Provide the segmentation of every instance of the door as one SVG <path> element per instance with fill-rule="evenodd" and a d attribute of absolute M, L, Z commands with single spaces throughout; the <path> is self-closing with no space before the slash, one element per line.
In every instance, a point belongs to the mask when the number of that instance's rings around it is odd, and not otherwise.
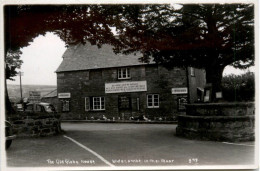
<path fill-rule="evenodd" d="M 131 97 L 130 96 L 122 95 L 124 96 L 119 96 L 118 99 L 118 105 L 120 118 L 122 118 L 122 120 L 129 120 L 129 119 L 132 115 Z"/>

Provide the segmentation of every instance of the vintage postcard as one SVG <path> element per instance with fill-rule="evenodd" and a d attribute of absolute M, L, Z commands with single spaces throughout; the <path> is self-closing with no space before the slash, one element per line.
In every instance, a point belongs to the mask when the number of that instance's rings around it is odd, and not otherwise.
<path fill-rule="evenodd" d="M 259 34 L 259 1 L 164 1 L 160 2 L 150 1 L 72 1 L 17 1 L 3 0 L 1 4 L 1 24 L 2 28 L 1 39 L 1 115 L 1 170 L 149 170 L 208 169 L 258 169 L 259 165 L 259 99 L 258 95 L 259 87 Z"/>

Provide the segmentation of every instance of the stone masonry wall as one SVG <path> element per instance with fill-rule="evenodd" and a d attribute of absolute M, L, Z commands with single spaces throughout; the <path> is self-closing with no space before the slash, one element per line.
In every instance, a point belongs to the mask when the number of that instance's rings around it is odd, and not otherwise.
<path fill-rule="evenodd" d="M 178 117 L 178 125 L 176 129 L 176 135 L 178 136 L 185 137 L 191 139 L 211 140 L 220 141 L 229 141 L 233 142 L 240 141 L 251 141 L 255 139 L 255 122 L 254 103 L 210 103 L 208 104 L 191 104 L 187 105 L 187 115 L 183 115 Z"/>
<path fill-rule="evenodd" d="M 118 68 L 111 68 L 69 72 L 57 73 L 57 89 L 58 93 L 63 93 L 67 92 L 71 93 L 70 104 L 70 112 L 62 112 L 62 119 L 79 119 L 100 118 L 104 115 L 110 119 L 122 119 L 122 115 L 128 116 L 138 116 L 143 114 L 150 118 L 153 118 L 161 116 L 166 117 L 172 117 L 177 115 L 177 98 L 180 96 L 171 94 L 171 89 L 175 87 L 187 87 L 187 82 L 186 69 L 182 68 L 175 68 L 172 70 L 168 70 L 160 66 L 154 65 L 146 65 L 142 66 L 129 66 L 131 73 L 131 79 L 119 80 L 117 74 Z M 130 81 L 143 81 L 147 80 L 147 92 L 117 93 L 109 94 L 105 94 L 105 83 L 110 83 Z M 85 111 L 85 97 L 98 97 L 100 96 L 105 97 L 105 111 Z M 131 97 L 131 111 L 120 111 L 118 108 L 118 97 L 124 95 Z M 147 94 L 159 94 L 160 98 L 160 108 L 147 108 Z M 137 101 L 138 97 L 140 102 L 139 111 L 137 108 Z M 61 102 L 58 107 L 61 109 Z"/>
<path fill-rule="evenodd" d="M 60 120 L 52 115 L 45 114 L 47 115 L 33 116 L 13 116 L 8 118 L 8 120 L 12 123 L 13 127 L 13 131 L 18 137 L 29 136 L 35 137 L 44 136 L 48 136 L 60 133 L 61 131 L 61 129 Z"/>

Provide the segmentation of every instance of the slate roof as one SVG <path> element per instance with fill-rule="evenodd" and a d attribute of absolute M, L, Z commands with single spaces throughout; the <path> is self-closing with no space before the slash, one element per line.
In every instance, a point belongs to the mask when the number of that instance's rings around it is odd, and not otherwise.
<path fill-rule="evenodd" d="M 53 97 L 57 97 L 57 89 L 54 90 L 42 96 L 42 98 L 48 98 Z"/>
<path fill-rule="evenodd" d="M 91 45 L 90 43 L 86 43 L 85 45 L 80 44 L 72 46 L 71 46 L 67 49 L 63 55 L 63 60 L 62 62 L 56 71 L 57 72 L 84 70 L 103 68 L 119 67 L 128 66 L 139 65 L 143 65 L 147 63 L 145 63 L 139 62 L 138 58 L 140 58 L 142 54 L 138 53 L 136 55 L 132 54 L 126 55 L 120 54 L 116 54 L 114 53 L 111 45 L 104 44 L 101 48 L 99 48 L 95 45 Z"/>

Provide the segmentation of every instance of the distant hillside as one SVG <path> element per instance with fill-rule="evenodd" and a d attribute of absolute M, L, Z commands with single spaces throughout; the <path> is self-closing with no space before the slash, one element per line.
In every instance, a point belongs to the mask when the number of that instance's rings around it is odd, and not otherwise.
<path fill-rule="evenodd" d="M 41 97 L 57 89 L 57 86 L 47 85 L 23 85 L 22 87 L 23 97 L 29 97 L 29 91 L 37 91 L 41 92 Z M 7 87 L 9 97 L 12 102 L 17 102 L 19 101 L 21 97 L 20 92 L 20 86 L 18 85 L 12 85 L 8 84 Z"/>

